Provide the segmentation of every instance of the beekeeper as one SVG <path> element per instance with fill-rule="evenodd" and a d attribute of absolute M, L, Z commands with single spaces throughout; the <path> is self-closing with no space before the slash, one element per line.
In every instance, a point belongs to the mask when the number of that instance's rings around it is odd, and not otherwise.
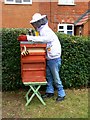
<path fill-rule="evenodd" d="M 48 20 L 46 15 L 42 15 L 39 13 L 35 13 L 32 17 L 32 21 L 31 19 L 30 24 L 39 32 L 39 36 L 34 36 L 24 35 L 20 35 L 18 38 L 19 41 L 29 41 L 38 42 L 47 43 L 46 52 L 47 52 L 46 59 L 47 59 L 46 64 L 47 65 L 46 68 L 46 72 L 47 86 L 46 91 L 44 95 L 41 96 L 44 98 L 49 98 L 54 96 L 54 89 L 53 82 L 56 87 L 58 91 L 58 95 L 56 99 L 56 101 L 60 101 L 64 100 L 65 96 L 65 92 L 63 87 L 62 82 L 59 75 L 59 72 L 61 64 L 61 45 L 57 36 L 56 35 L 51 29 L 48 25 Z"/>

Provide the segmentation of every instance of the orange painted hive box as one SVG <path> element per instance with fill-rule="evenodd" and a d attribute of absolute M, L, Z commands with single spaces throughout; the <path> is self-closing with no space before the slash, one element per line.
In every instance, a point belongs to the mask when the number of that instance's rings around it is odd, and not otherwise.
<path fill-rule="evenodd" d="M 41 43 L 35 44 L 37 43 L 32 44 L 28 42 L 20 42 L 21 53 L 24 51 L 25 48 L 28 52 L 28 53 L 27 55 L 23 55 L 21 54 L 21 69 L 22 81 L 23 83 L 28 82 L 46 82 L 46 44 L 41 44 L 43 43 L 39 44 Z"/>

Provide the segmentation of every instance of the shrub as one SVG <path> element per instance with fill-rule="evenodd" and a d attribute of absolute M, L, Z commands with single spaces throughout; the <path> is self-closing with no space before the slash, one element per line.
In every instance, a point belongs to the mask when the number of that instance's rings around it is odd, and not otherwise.
<path fill-rule="evenodd" d="M 58 33 L 56 33 L 61 43 L 62 47 L 62 65 L 60 71 L 60 75 L 63 82 L 63 84 L 66 88 L 86 86 L 88 82 L 89 78 L 89 72 L 90 52 L 90 39 L 84 38 L 85 37 L 80 37 L 65 35 Z M 18 35 L 22 33 L 27 33 L 27 30 L 25 29 L 13 29 L 6 28 L 8 29 L 2 29 L 2 90 L 14 90 L 21 87 L 25 87 L 24 86 L 21 81 L 21 72 L 20 55 L 20 44 L 17 40 Z"/>
<path fill-rule="evenodd" d="M 17 40 L 18 35 L 22 33 L 25 30 L 19 29 L 2 29 L 2 69 L 3 67 L 2 72 L 2 90 L 13 90 L 21 86 L 22 86 L 20 71 L 20 49 L 19 45 L 20 46 L 18 41 Z"/>
<path fill-rule="evenodd" d="M 62 47 L 62 64 L 60 74 L 62 80 L 65 87 L 68 88 L 69 86 L 69 88 L 73 87 L 77 88 L 75 87 L 82 87 L 87 86 L 89 79 L 89 74 L 90 52 L 90 39 L 89 39 L 85 37 L 72 36 L 60 34 L 61 33 L 57 33 L 57 35 L 61 43 Z"/>

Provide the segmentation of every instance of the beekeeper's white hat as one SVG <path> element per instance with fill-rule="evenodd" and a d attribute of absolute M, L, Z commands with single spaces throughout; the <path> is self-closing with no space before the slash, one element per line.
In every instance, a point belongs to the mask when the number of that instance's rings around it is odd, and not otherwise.
<path fill-rule="evenodd" d="M 32 21 L 31 19 L 30 23 L 33 23 L 37 21 L 42 19 L 42 18 L 46 17 L 46 15 L 42 15 L 39 13 L 35 13 L 32 17 Z"/>

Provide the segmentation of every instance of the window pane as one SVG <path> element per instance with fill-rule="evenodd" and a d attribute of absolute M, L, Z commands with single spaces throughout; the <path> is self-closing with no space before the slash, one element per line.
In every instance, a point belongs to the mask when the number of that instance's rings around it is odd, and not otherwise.
<path fill-rule="evenodd" d="M 63 29 L 65 27 L 63 26 L 59 26 L 59 29 Z"/>
<path fill-rule="evenodd" d="M 67 31 L 67 34 L 72 35 L 72 31 Z"/>
<path fill-rule="evenodd" d="M 64 4 L 64 2 L 65 4 L 67 0 L 60 0 L 60 3 Z"/>
<path fill-rule="evenodd" d="M 68 25 L 67 28 L 67 30 L 72 30 L 72 25 Z"/>
<path fill-rule="evenodd" d="M 60 3 L 65 4 L 66 3 L 67 4 L 72 3 L 70 4 L 74 3 L 74 0 L 60 0 Z"/>
<path fill-rule="evenodd" d="M 64 31 L 60 31 L 58 32 L 64 33 Z"/>
<path fill-rule="evenodd" d="M 69 4 L 70 3 L 74 3 L 74 0 L 67 0 Z"/>
<path fill-rule="evenodd" d="M 30 0 L 23 0 L 23 2 L 30 2 Z"/>
<path fill-rule="evenodd" d="M 13 2 L 13 0 L 12 0 L 8 0 L 6 1 Z"/>
<path fill-rule="evenodd" d="M 22 0 L 15 0 L 16 3 L 22 3 Z"/>
<path fill-rule="evenodd" d="M 5 3 L 8 4 L 13 4 L 11 3 L 16 4 L 32 4 L 32 0 L 5 0 Z"/>

